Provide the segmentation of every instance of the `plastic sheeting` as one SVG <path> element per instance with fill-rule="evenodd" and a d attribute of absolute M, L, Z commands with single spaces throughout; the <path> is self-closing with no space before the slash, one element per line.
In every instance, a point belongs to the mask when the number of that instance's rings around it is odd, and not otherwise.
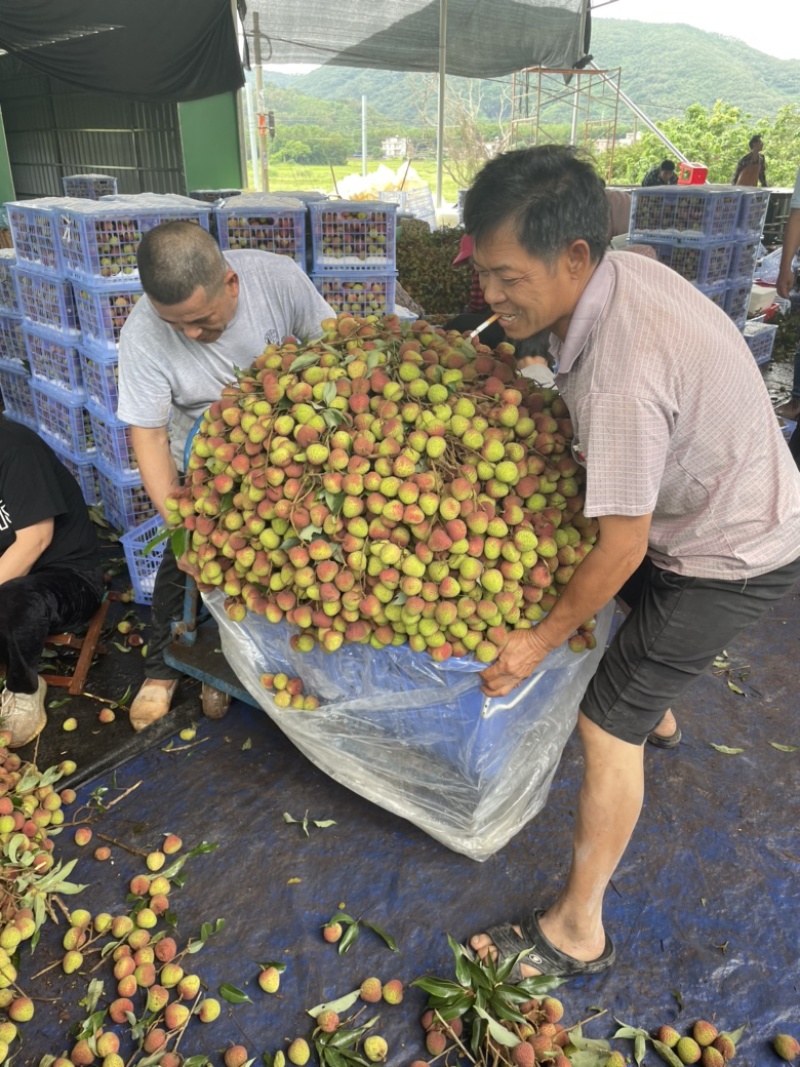
<path fill-rule="evenodd" d="M 539 671 L 505 698 L 488 701 L 480 691 L 478 673 L 484 667 L 471 657 L 439 663 L 402 645 L 377 651 L 368 645 L 347 644 L 331 656 L 318 647 L 307 653 L 295 653 L 288 642 L 295 628 L 249 614 L 242 623 L 232 623 L 224 612 L 224 595 L 218 590 L 203 596 L 220 629 L 223 653 L 244 687 L 301 751 L 321 770 L 363 797 L 407 819 L 450 848 L 477 860 L 484 860 L 501 848 L 544 806 L 558 761 L 576 722 L 579 702 L 604 649 L 614 607 L 608 605 L 598 618 L 596 650 L 575 655 L 565 645 L 547 657 Z M 282 672 L 302 678 L 305 692 L 319 697 L 322 706 L 313 712 L 279 708 L 260 681 L 261 674 Z"/>
<path fill-rule="evenodd" d="M 446 74 L 481 78 L 504 75 L 530 66 L 573 68 L 589 48 L 588 0 L 398 0 L 378 5 L 371 0 L 351 0 L 345 5 L 316 0 L 276 4 L 261 0 L 248 0 L 248 12 L 258 11 L 262 36 L 262 51 L 264 63 L 330 63 L 352 67 L 429 72 L 439 70 L 439 24 L 441 3 L 446 1 L 447 15 Z"/>
<path fill-rule="evenodd" d="M 0 47 L 38 71 L 84 91 L 159 102 L 192 100 L 238 89 L 244 82 L 230 0 L 174 0 L 166 4 L 158 0 L 58 0 L 2 0 L 0 7 Z"/>

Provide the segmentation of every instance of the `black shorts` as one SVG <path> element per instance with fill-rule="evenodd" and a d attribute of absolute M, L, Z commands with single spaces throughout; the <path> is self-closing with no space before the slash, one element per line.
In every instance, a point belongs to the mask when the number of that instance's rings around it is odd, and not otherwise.
<path fill-rule="evenodd" d="M 759 619 L 771 604 L 782 597 L 800 577 L 800 557 L 792 563 L 754 579 L 729 581 L 687 577 L 657 568 L 647 558 L 617 595 L 632 609 L 601 660 L 580 704 L 583 714 L 613 736 L 632 744 L 641 744 L 685 689 L 742 630 Z"/>

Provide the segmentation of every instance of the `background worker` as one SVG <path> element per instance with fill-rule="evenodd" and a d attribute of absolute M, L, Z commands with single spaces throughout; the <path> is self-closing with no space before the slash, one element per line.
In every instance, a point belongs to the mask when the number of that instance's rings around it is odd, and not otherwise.
<path fill-rule="evenodd" d="M 578 723 L 585 764 L 573 834 L 572 862 L 563 890 L 548 908 L 536 908 L 520 924 L 500 923 L 469 939 L 475 953 L 504 958 L 524 952 L 511 981 L 537 973 L 567 976 L 600 972 L 614 963 L 615 949 L 603 925 L 603 896 L 635 830 L 644 797 L 643 746 L 652 733 L 668 744 L 680 736 L 670 707 L 722 649 L 800 579 L 800 476 L 780 434 L 760 372 L 735 324 L 676 272 L 644 256 L 607 251 L 608 210 L 601 183 L 591 165 L 569 148 L 552 145 L 505 153 L 485 165 L 466 196 L 463 219 L 474 239 L 474 260 L 486 298 L 510 339 L 549 327 L 558 370 L 556 382 L 574 423 L 573 454 L 586 464 L 585 513 L 599 522 L 598 540 L 546 617 L 533 628 L 514 631 L 482 677 L 486 696 L 503 697 L 523 681 L 586 620 L 617 595 L 632 609 L 603 656 L 581 702 Z"/>
<path fill-rule="evenodd" d="M 11 732 L 10 748 L 21 747 L 34 739 L 46 725 L 45 699 L 46 683 L 37 670 L 47 636 L 80 627 L 90 621 L 102 602 L 104 587 L 98 542 L 79 485 L 50 448 L 35 432 L 0 415 L 0 664 L 5 665 L 5 686 L 0 697 L 0 728 Z"/>
<path fill-rule="evenodd" d="M 643 179 L 641 185 L 644 187 L 666 185 L 673 185 L 677 183 L 677 176 L 674 162 L 666 158 L 659 164 L 648 170 Z"/>
<path fill-rule="evenodd" d="M 269 343 L 279 343 L 290 336 L 305 340 L 320 336 L 322 320 L 336 315 L 291 258 L 251 249 L 222 253 L 214 239 L 198 225 L 188 222 L 167 222 L 144 234 L 138 253 L 139 274 L 145 296 L 137 302 L 120 334 L 118 418 L 131 425 L 132 442 L 144 486 L 162 517 L 166 518 L 165 499 L 179 485 L 186 441 L 195 421 L 235 378 L 237 368 L 247 368 Z M 167 543 L 154 587 L 150 637 L 145 665 L 145 680 L 130 708 L 132 727 L 138 731 L 167 714 L 181 674 L 164 662 L 164 651 L 171 640 L 171 622 L 182 615 L 185 583 L 183 568 Z M 218 714 L 224 713 L 228 697 L 221 693 Z"/>
<path fill-rule="evenodd" d="M 765 158 L 762 152 L 763 142 L 760 135 L 754 135 L 749 142 L 749 152 L 738 161 L 732 180 L 732 185 L 749 186 L 754 187 L 759 185 L 766 186 L 765 165 Z"/>

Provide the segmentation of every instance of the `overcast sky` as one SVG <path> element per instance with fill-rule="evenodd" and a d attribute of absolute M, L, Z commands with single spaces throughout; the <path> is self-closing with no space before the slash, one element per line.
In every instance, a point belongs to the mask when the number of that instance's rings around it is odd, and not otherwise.
<path fill-rule="evenodd" d="M 672 23 L 684 23 L 700 29 L 738 38 L 759 51 L 783 59 L 800 59 L 800 30 L 797 0 L 771 0 L 762 7 L 736 0 L 643 0 L 618 0 L 593 9 L 593 17 L 628 19 L 649 22 Z"/>

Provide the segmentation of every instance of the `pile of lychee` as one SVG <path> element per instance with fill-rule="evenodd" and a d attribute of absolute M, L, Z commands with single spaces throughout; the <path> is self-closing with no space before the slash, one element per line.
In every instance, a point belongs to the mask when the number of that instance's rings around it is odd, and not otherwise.
<path fill-rule="evenodd" d="M 583 514 L 582 469 L 571 453 L 572 426 L 564 403 L 554 390 L 539 389 L 516 372 L 512 345 L 502 344 L 493 350 L 420 321 L 403 326 L 396 316 L 358 318 L 344 315 L 323 322 L 324 337 L 316 343 L 271 345 L 208 410 L 193 441 L 186 484 L 167 501 L 171 524 L 189 530 L 188 559 L 199 568 L 201 584 L 223 590 L 228 616 L 241 622 L 248 611 L 295 625 L 294 648 L 308 651 L 317 643 L 332 653 L 345 642 L 368 643 L 377 649 L 405 643 L 439 661 L 472 654 L 481 663 L 492 662 L 511 630 L 532 627 L 546 615 L 595 541 L 599 526 Z M 575 652 L 594 646 L 593 620 L 587 620 L 569 643 Z"/>
<path fill-rule="evenodd" d="M 721 1067 L 735 1056 L 736 1046 L 730 1034 L 719 1031 L 714 1024 L 706 1020 L 699 1020 L 693 1024 L 690 1034 L 682 1035 L 670 1025 L 661 1026 L 655 1034 L 656 1039 L 671 1049 L 683 1064 L 699 1064 L 703 1067 Z"/>
<path fill-rule="evenodd" d="M 277 707 L 310 711 L 319 708 L 319 699 L 312 694 L 305 694 L 303 682 L 299 677 L 289 676 L 282 672 L 274 674 L 266 672 L 260 676 L 261 685 L 273 693 L 273 699 Z"/>

